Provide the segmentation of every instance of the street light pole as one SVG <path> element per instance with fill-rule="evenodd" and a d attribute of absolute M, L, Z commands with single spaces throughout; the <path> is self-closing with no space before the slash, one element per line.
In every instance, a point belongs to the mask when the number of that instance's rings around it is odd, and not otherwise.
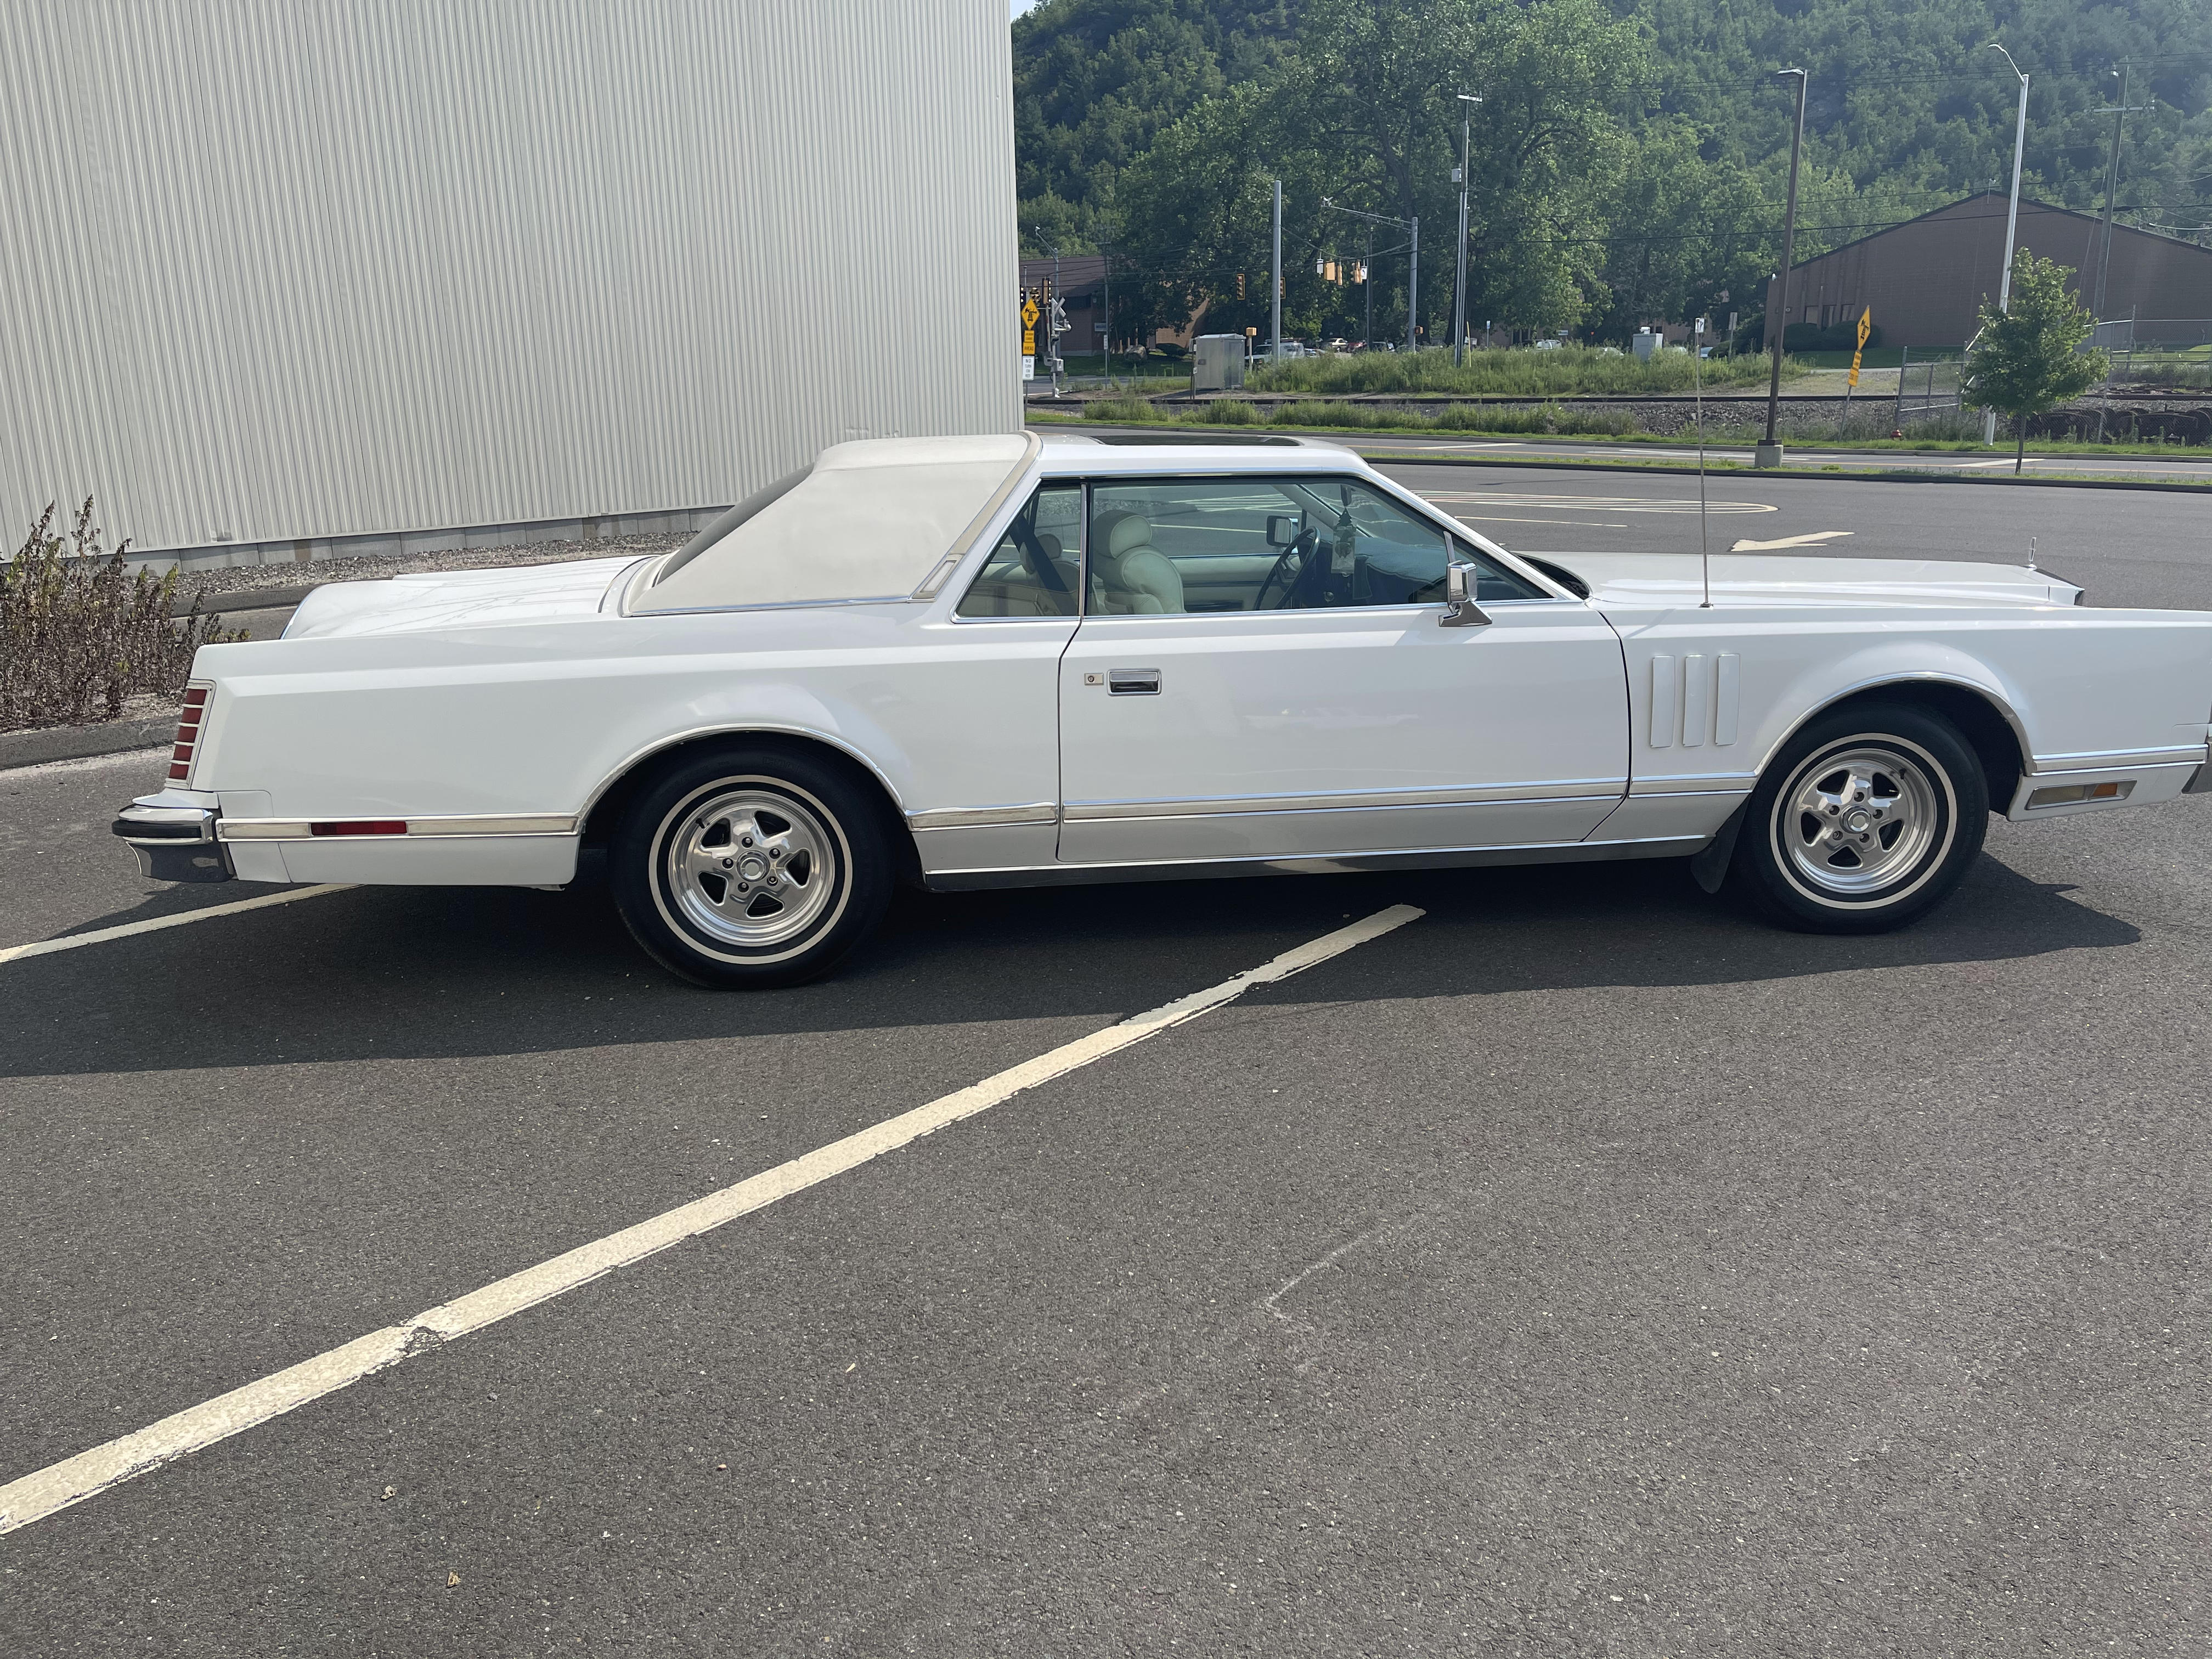
<path fill-rule="evenodd" d="M 2001 52 L 2021 82 L 2005 246 L 2000 286 L 2000 312 L 2008 315 L 2010 279 L 2014 258 L 2030 76 L 2021 71 L 2002 45 L 1993 41 L 1986 45 Z M 1994 443 L 1996 414 L 1995 409 L 1985 411 L 1984 443 Z"/>
<path fill-rule="evenodd" d="M 1794 235 L 1808 82 L 1807 70 L 1794 69 L 1778 72 L 1782 76 L 1796 76 L 1797 84 L 1785 214 L 1785 229 L 1781 266 L 1774 283 L 1770 287 L 1766 328 L 1771 356 L 1769 397 L 1765 439 L 1754 450 L 1754 468 L 1778 467 L 1783 453 L 1778 437 L 1779 385 L 1786 333 L 1790 277 L 1794 252 Z"/>
<path fill-rule="evenodd" d="M 1419 233 L 1418 216 L 1410 220 L 1408 316 L 1408 351 L 1418 351 L 1417 296 L 1418 293 Z"/>
<path fill-rule="evenodd" d="M 1456 367 L 1463 362 L 1468 247 L 1469 230 L 1469 199 L 1471 155 L 1471 107 L 1482 103 L 1480 95 L 1457 94 L 1462 107 L 1462 160 L 1460 180 L 1459 218 L 1453 332 L 1454 362 Z"/>

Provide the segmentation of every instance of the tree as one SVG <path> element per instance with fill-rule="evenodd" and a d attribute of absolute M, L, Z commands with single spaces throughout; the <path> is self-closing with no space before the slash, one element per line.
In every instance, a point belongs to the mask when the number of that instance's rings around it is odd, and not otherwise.
<path fill-rule="evenodd" d="M 2027 419 L 2104 381 L 2110 370 L 2106 351 L 2077 349 L 2094 330 L 2094 319 L 2068 284 L 2075 271 L 2021 247 L 2013 265 L 2008 313 L 1985 300 L 1979 312 L 1980 326 L 1970 349 L 1961 386 L 1964 401 L 2011 416 L 2017 434 L 2015 472 L 2022 471 Z"/>
<path fill-rule="evenodd" d="M 1554 328 L 1577 323 L 1602 296 L 1603 213 L 1627 146 L 1614 110 L 1644 70 L 1639 26 L 1617 21 L 1594 0 L 1303 0 L 1299 39 L 1267 73 L 1200 101 L 1116 177 L 1112 194 L 1120 247 L 1136 270 L 1130 284 L 1171 324 L 1204 303 L 1209 326 L 1266 326 L 1269 179 L 1284 180 L 1285 329 L 1291 332 L 1363 334 L 1367 295 L 1342 274 L 1371 251 L 1377 338 L 1405 338 L 1409 300 L 1431 340 L 1448 332 L 1453 282 L 1461 90 L 1483 94 L 1475 117 L 1469 319 Z M 1322 209 L 1324 197 L 1352 210 L 1421 222 L 1420 293 L 1408 297 L 1404 233 Z"/>

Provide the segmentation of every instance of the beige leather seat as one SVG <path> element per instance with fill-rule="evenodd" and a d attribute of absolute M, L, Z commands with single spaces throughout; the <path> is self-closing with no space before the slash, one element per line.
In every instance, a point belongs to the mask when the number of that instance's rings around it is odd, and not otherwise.
<path fill-rule="evenodd" d="M 1133 511 L 1115 510 L 1100 514 L 1092 525 L 1091 542 L 1091 588 L 1094 608 L 1107 614 L 1180 614 L 1185 610 L 1183 583 L 1176 565 L 1151 544 L 1151 527 L 1146 517 Z"/>

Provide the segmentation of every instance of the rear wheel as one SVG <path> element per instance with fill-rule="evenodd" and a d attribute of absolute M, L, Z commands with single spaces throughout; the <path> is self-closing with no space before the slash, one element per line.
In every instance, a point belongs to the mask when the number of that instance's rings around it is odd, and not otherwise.
<path fill-rule="evenodd" d="M 1834 711 L 1816 720 L 1790 742 L 1769 769 L 1747 805 L 1732 866 L 1736 881 L 1771 919 L 1802 930 L 1843 933 L 1874 933 L 1899 927 L 1929 910 L 1954 888 L 1983 847 L 1988 807 L 1986 779 L 1972 749 L 1949 721 L 1905 704 L 1873 703 Z"/>
<path fill-rule="evenodd" d="M 887 902 L 895 873 L 882 813 L 867 787 L 836 762 L 781 746 L 733 744 L 673 764 L 638 792 L 623 814 L 611 844 L 609 874 L 617 905 L 635 939 L 658 961 L 683 977 L 708 987 L 738 988 L 797 984 L 830 971 L 875 927 Z"/>

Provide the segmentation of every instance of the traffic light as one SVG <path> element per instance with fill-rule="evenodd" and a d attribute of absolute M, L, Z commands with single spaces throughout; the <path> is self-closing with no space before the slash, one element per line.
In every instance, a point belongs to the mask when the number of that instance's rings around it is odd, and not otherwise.
<path fill-rule="evenodd" d="M 1246 298 L 1246 274 L 1241 270 L 1236 275 L 1237 295 L 1239 300 Z"/>

